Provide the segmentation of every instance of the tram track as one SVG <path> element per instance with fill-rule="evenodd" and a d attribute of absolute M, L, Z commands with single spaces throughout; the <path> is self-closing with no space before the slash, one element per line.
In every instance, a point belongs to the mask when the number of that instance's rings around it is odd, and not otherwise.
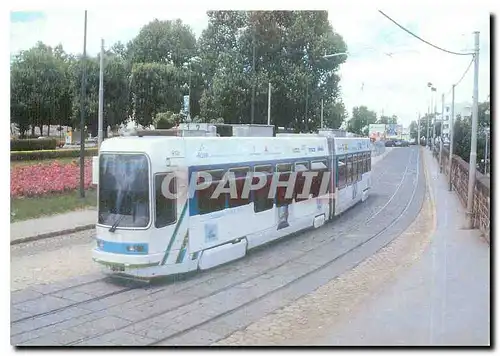
<path fill-rule="evenodd" d="M 310 276 L 334 263 L 343 257 L 368 243 L 382 234 L 396 224 L 407 211 L 413 201 L 418 185 L 418 179 L 416 179 L 413 188 L 412 194 L 401 213 L 396 216 L 391 222 L 366 240 L 345 251 L 331 260 L 319 266 L 288 283 L 277 288 L 268 293 L 251 300 L 233 309 L 227 311 L 213 318 L 186 329 L 173 334 L 166 338 L 158 341 L 154 345 L 179 336 L 219 318 L 223 317 L 249 305 L 255 303 L 272 294 L 290 285 Z M 401 181 L 396 190 L 387 203 L 378 213 L 373 215 L 373 217 L 383 210 L 394 197 L 397 193 L 405 177 L 409 167 L 408 165 Z M 389 244 L 393 240 L 391 240 L 379 247 L 376 252 Z M 417 158 L 417 178 L 419 173 L 419 161 Z M 410 162 L 411 160 L 411 154 L 410 156 Z M 363 261 L 359 261 L 360 264 Z"/>
<path fill-rule="evenodd" d="M 129 282 L 120 278 L 114 280 L 116 280 L 126 284 L 135 284 L 134 286 L 128 287 L 88 299 L 72 303 L 43 313 L 39 313 L 13 320 L 10 324 L 15 324 L 26 320 L 51 315 L 71 308 L 98 301 L 103 299 L 132 291 L 143 286 L 143 283 L 139 282 L 135 283 L 134 281 Z M 88 285 L 103 282 L 107 285 L 106 280 L 111 282 L 114 278 L 109 276 L 105 276 L 96 280 L 94 280 L 66 287 L 47 294 L 48 295 L 56 295 Z M 364 222 L 357 224 L 354 228 L 367 223 L 382 211 L 392 200 L 399 190 L 407 173 L 412 156 L 410 154 L 410 157 L 402 178 L 393 194 L 384 206 Z M 261 272 L 262 273 L 267 273 L 293 260 L 291 259 Z M 258 247 L 255 251 L 264 249 L 283 241 L 274 241 L 268 244 Z M 312 250 L 317 248 L 318 244 L 315 245 L 297 257 L 300 258 Z M 304 231 L 300 231 L 290 235 L 286 238 L 292 238 L 304 233 Z M 164 291 L 168 287 L 157 290 L 154 290 L 150 293 L 153 294 Z M 342 238 L 346 233 L 339 235 L 335 234 L 330 237 L 334 238 Z M 378 177 L 378 182 L 386 171 L 384 169 Z M 333 221 L 329 221 L 327 225 L 330 225 L 340 218 L 336 217 Z M 249 255 L 254 252 L 254 251 L 249 251 Z M 37 298 L 24 300 L 27 301 L 32 300 Z M 233 285 L 228 286 L 232 287 Z"/>
<path fill-rule="evenodd" d="M 220 288 L 215 288 L 209 293 L 205 293 L 197 298 L 187 298 L 185 302 L 171 307 L 135 320 L 133 324 L 137 324 L 148 320 L 189 306 L 256 279 L 263 275 L 269 275 L 289 263 L 299 260 L 306 255 L 316 250 L 321 250 L 322 245 L 344 237 L 351 231 L 371 221 L 376 216 L 386 209 L 399 191 L 405 181 L 414 171 L 409 169 L 414 155 L 414 150 L 409 155 L 409 159 L 400 181 L 390 198 L 372 214 L 355 225 L 349 225 L 347 231 L 327 235 L 325 240 L 318 241 L 300 253 L 268 268 L 259 268 L 245 278 L 233 278 L 233 283 L 229 283 Z M 410 199 L 406 203 L 403 210 L 379 231 L 360 243 L 343 252 L 334 258 L 291 281 L 281 286 L 225 312 L 221 313 L 213 318 L 201 322 L 158 341 L 163 342 L 188 332 L 211 321 L 222 317 L 246 306 L 256 302 L 277 291 L 303 279 L 332 264 L 342 257 L 359 248 L 376 238 L 395 225 L 406 212 L 410 206 L 418 186 L 420 161 L 417 154 L 416 170 L 417 178 L 414 183 Z M 145 297 L 169 291 L 179 295 L 184 291 L 196 288 L 202 284 L 223 279 L 229 269 L 234 269 L 234 262 L 233 267 L 221 266 L 212 270 L 200 273 L 185 282 L 183 287 L 177 288 L 171 287 L 176 284 L 170 284 L 164 287 L 151 287 Z M 61 311 L 93 302 L 98 302 L 107 298 L 130 292 L 138 287 L 131 287 L 79 302 L 49 311 L 14 321 L 12 324 L 61 312 Z M 249 253 L 245 259 L 247 263 L 252 263 L 251 259 L 269 248 L 271 244 L 280 244 L 281 241 L 276 241 L 265 247 L 255 249 Z M 353 213 L 351 208 L 338 219 L 334 219 L 333 223 L 326 226 L 335 226 L 342 222 L 342 217 Z M 99 280 L 69 287 L 68 289 L 73 289 L 88 284 L 105 281 L 108 277 Z M 74 345 L 93 339 L 93 335 L 75 341 L 69 344 Z M 315 232 L 322 231 L 324 235 L 328 229 L 311 230 Z M 129 324 L 120 328 L 112 329 L 115 331 L 127 328 Z M 379 178 L 385 174 L 387 170 L 382 170 Z M 298 240 L 287 238 L 291 242 Z M 10 336 L 22 334 L 21 332 Z M 143 304 L 148 303 L 146 299 Z M 48 326 L 46 325 L 38 329 Z"/>

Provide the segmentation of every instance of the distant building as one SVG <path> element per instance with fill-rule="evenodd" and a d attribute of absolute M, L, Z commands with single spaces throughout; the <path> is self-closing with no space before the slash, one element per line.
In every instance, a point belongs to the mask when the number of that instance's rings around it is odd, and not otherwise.
<path fill-rule="evenodd" d="M 445 103 L 444 110 L 444 116 L 443 118 L 440 112 L 437 115 L 437 120 L 442 122 L 442 132 L 444 137 L 449 138 L 450 129 L 451 109 L 451 103 Z M 471 116 L 472 104 L 465 102 L 461 103 L 455 103 L 454 110 L 455 119 L 459 114 L 462 118 Z"/>

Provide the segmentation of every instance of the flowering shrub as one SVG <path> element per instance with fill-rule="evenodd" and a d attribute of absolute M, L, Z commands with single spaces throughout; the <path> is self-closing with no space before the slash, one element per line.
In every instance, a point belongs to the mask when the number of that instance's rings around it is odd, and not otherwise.
<path fill-rule="evenodd" d="M 76 160 L 72 162 L 62 164 L 56 160 L 50 164 L 44 164 L 40 163 L 32 165 L 11 167 L 11 193 L 11 197 L 30 196 L 36 196 L 51 193 L 68 191 L 78 189 L 80 180 L 80 171 L 79 164 Z M 92 187 L 92 159 L 85 159 L 84 177 L 85 189 Z"/>

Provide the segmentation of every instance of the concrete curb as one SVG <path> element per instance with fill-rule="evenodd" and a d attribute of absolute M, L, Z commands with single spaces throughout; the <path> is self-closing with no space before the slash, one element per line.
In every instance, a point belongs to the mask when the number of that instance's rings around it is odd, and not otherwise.
<path fill-rule="evenodd" d="M 33 236 L 18 238 L 20 239 L 11 240 L 10 245 L 15 245 L 23 243 L 31 242 L 43 239 L 55 237 L 69 234 L 83 231 L 88 230 L 95 228 L 95 224 L 89 224 L 85 225 L 81 225 L 74 228 L 61 230 L 37 235 Z"/>

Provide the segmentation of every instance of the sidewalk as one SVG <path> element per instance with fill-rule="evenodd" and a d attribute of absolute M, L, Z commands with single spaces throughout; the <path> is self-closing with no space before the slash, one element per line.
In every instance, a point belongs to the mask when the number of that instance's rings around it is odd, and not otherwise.
<path fill-rule="evenodd" d="M 88 209 L 86 210 L 76 211 L 52 216 L 11 223 L 10 225 L 11 235 L 11 244 L 15 244 L 19 243 L 37 240 L 94 228 L 97 217 L 96 209 Z M 386 148 L 383 154 L 372 158 L 372 167 L 386 157 L 393 148 Z"/>
<path fill-rule="evenodd" d="M 11 245 L 60 235 L 72 233 L 79 231 L 90 229 L 94 227 L 97 219 L 97 211 L 94 209 L 88 209 L 34 219 L 17 222 L 10 224 L 10 237 Z"/>
<path fill-rule="evenodd" d="M 417 261 L 397 274 L 395 280 L 380 291 L 371 295 L 358 309 L 349 316 L 349 322 L 332 328 L 312 342 L 317 345 L 407 345 L 448 345 L 487 346 L 491 344 L 490 335 L 490 254 L 489 245 L 481 238 L 479 230 L 465 230 L 465 209 L 461 204 L 455 192 L 448 192 L 445 175 L 439 173 L 438 165 L 430 151 L 424 149 L 429 181 L 436 210 L 437 226 L 431 238 L 430 244 Z"/>

